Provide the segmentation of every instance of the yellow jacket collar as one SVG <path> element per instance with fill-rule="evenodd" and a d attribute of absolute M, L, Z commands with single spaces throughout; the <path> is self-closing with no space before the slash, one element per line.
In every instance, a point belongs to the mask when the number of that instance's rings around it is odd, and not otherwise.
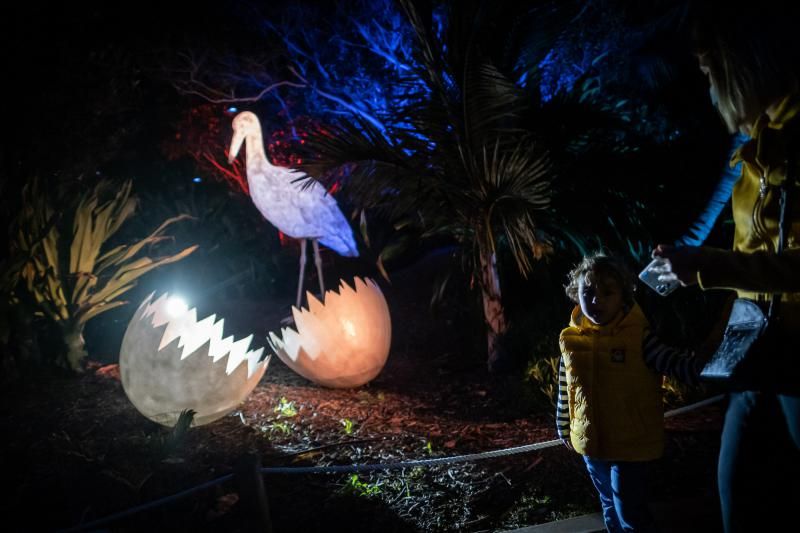
<path fill-rule="evenodd" d="M 786 124 L 792 120 L 800 111 L 800 94 L 792 93 L 783 98 L 777 105 L 774 119 L 770 119 L 766 113 L 762 114 L 756 121 L 750 132 L 751 140 L 740 147 L 733 155 L 730 162 L 731 167 L 743 161 L 756 166 L 760 173 L 769 177 L 777 163 L 782 165 L 784 157 L 775 153 L 776 149 L 783 150 L 785 145 L 782 139 L 782 132 Z"/>
<path fill-rule="evenodd" d="M 642 326 L 647 326 L 647 320 L 638 304 L 634 303 L 632 307 L 628 310 L 623 309 L 617 316 L 608 323 L 603 325 L 594 324 L 591 320 L 584 316 L 579 305 L 576 305 L 572 312 L 570 322 L 570 326 L 575 327 L 583 333 L 593 332 L 608 333 L 612 333 L 623 327 L 635 325 Z"/>

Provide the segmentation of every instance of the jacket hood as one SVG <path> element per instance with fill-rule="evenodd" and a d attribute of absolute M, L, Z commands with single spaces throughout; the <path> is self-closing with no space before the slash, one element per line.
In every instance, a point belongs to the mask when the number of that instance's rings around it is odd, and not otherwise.
<path fill-rule="evenodd" d="M 623 328 L 631 326 L 640 326 L 644 327 L 648 324 L 647 320 L 638 304 L 634 302 L 633 306 L 627 311 L 623 309 L 617 316 L 608 323 L 603 325 L 596 325 L 583 314 L 579 305 L 576 305 L 571 314 L 570 326 L 576 328 L 582 333 L 591 331 L 595 331 L 599 332 L 606 331 L 613 334 Z"/>
<path fill-rule="evenodd" d="M 782 180 L 773 178 L 772 173 L 771 162 L 784 160 L 784 155 L 773 153 L 776 147 L 784 147 L 785 143 L 783 140 L 785 127 L 800 111 L 800 94 L 792 93 L 783 98 L 777 105 L 774 119 L 770 119 L 766 112 L 755 122 L 750 135 L 752 140 L 744 144 L 736 150 L 732 156 L 729 165 L 733 167 L 741 162 L 748 162 L 758 167 L 760 173 L 766 175 L 771 183 L 776 184 Z"/>

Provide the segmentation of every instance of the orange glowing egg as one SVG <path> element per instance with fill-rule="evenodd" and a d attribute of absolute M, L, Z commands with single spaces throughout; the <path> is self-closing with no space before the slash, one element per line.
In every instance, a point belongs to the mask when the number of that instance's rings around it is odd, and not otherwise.
<path fill-rule="evenodd" d="M 307 292 L 308 309 L 292 307 L 296 329 L 282 328 L 281 337 L 271 332 L 268 340 L 272 349 L 285 364 L 302 376 L 320 385 L 335 388 L 357 387 L 370 381 L 378 375 L 386 363 L 391 341 L 391 323 L 388 306 L 381 290 L 373 280 L 355 277 L 353 288 L 340 280 L 339 292 L 331 290 L 325 292 L 323 303 Z"/>

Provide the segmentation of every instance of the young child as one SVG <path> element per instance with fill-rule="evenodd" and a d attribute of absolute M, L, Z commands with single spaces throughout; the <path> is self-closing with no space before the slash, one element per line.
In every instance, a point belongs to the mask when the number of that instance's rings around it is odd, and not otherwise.
<path fill-rule="evenodd" d="M 598 253 L 585 259 L 570 273 L 566 293 L 576 304 L 569 325 L 560 335 L 559 389 L 557 411 L 557 432 L 566 445 L 583 456 L 589 474 L 599 494 L 605 524 L 609 532 L 648 531 L 655 527 L 647 505 L 646 471 L 650 462 L 663 454 L 664 436 L 661 374 L 668 374 L 690 383 L 696 383 L 703 364 L 699 359 L 663 345 L 651 334 L 647 320 L 634 300 L 635 279 L 621 261 Z"/>

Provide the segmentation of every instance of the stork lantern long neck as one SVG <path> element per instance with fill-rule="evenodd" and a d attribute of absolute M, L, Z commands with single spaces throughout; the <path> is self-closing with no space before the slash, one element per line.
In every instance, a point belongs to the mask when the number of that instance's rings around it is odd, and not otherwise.
<path fill-rule="evenodd" d="M 260 130 L 250 132 L 245 138 L 246 162 L 248 168 L 261 166 L 262 165 L 273 166 L 270 162 L 266 155 L 262 134 Z"/>

